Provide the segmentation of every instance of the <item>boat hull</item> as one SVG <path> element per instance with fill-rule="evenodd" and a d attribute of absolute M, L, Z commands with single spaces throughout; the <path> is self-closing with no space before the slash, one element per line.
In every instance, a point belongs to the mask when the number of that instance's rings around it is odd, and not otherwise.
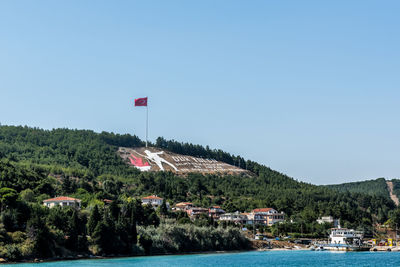
<path fill-rule="evenodd" d="M 318 250 L 337 251 L 366 251 L 370 250 L 370 247 L 355 246 L 347 245 L 329 244 L 322 244 L 317 246 L 320 249 L 315 249 Z"/>

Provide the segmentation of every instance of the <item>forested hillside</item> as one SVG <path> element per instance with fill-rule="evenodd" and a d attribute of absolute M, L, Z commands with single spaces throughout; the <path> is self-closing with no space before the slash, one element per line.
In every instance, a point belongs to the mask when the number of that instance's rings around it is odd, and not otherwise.
<path fill-rule="evenodd" d="M 400 197 L 400 180 L 398 179 L 393 179 L 391 180 L 393 184 L 393 194 L 395 194 L 399 199 Z"/>
<path fill-rule="evenodd" d="M 182 177 L 169 172 L 142 172 L 125 164 L 117 154 L 118 147 L 137 147 L 145 145 L 137 136 L 82 130 L 56 129 L 52 131 L 26 127 L 0 126 L 0 197 L 2 210 L 0 218 L 0 255 L 10 254 L 14 258 L 39 256 L 46 257 L 64 254 L 63 249 L 81 253 L 90 251 L 102 254 L 117 253 L 114 249 L 119 248 L 127 255 L 141 248 L 146 253 L 158 250 L 157 242 L 144 227 L 156 227 L 167 218 L 178 220 L 181 215 L 169 214 L 164 210 L 157 211 L 142 209 L 138 199 L 143 195 L 156 194 L 164 198 L 171 204 L 187 200 L 198 206 L 207 207 L 219 205 L 228 212 L 249 211 L 254 208 L 271 207 L 286 213 L 287 222 L 274 226 L 281 234 L 292 232 L 321 236 L 327 234 L 315 221 L 318 216 L 331 215 L 341 219 L 342 225 L 364 230 L 371 235 L 373 223 L 384 223 L 391 215 L 395 204 L 383 194 L 368 194 L 337 189 L 300 182 L 260 164 L 222 151 L 196 145 L 158 138 L 155 144 L 150 145 L 184 155 L 212 158 L 246 168 L 256 175 L 251 177 L 192 174 Z M 44 198 L 65 195 L 82 199 L 82 210 L 78 212 L 70 211 L 50 211 L 41 205 Z M 209 230 L 187 227 L 187 238 L 178 239 L 171 247 L 180 247 L 188 237 L 201 244 L 217 241 L 202 240 L 198 233 Z M 243 240 L 236 238 L 238 242 L 231 247 L 219 241 L 215 249 L 237 249 L 247 246 Z M 213 238 L 225 238 L 238 235 L 234 230 L 218 231 Z M 194 223 L 196 227 L 216 227 L 214 222 L 201 220 Z M 81 245 L 76 247 L 61 237 L 72 236 Z M 109 207 L 104 206 L 104 199 L 112 200 L 114 204 Z M 68 224 L 61 224 L 62 220 L 67 220 Z M 137 230 L 135 225 L 144 226 Z M 191 223 L 185 219 L 180 222 Z M 51 249 L 46 251 L 48 245 Z"/>
<path fill-rule="evenodd" d="M 131 147 L 144 146 L 143 142 L 136 136 L 107 133 L 96 133 L 92 131 L 82 130 L 56 129 L 51 131 L 25 127 L 0 126 L 0 150 L 1 156 L 18 166 L 24 166 L 28 171 L 37 170 L 48 180 L 48 175 L 61 177 L 65 179 L 76 177 L 81 179 L 70 179 L 73 188 L 84 189 L 81 183 L 98 181 L 92 185 L 105 186 L 105 194 L 110 198 L 115 197 L 119 194 L 124 193 L 134 196 L 153 193 L 158 194 L 173 202 L 189 200 L 203 205 L 220 204 L 229 211 L 239 210 L 243 211 L 262 206 L 272 206 L 291 215 L 304 211 L 307 206 L 315 212 L 312 217 L 327 214 L 344 217 L 350 221 L 356 221 L 360 210 L 356 207 L 361 207 L 357 197 L 347 193 L 338 194 L 328 189 L 297 181 L 293 179 L 262 165 L 222 151 L 200 146 L 158 138 L 154 145 L 180 154 L 212 158 L 232 164 L 237 165 L 239 161 L 247 165 L 247 169 L 256 174 L 256 178 L 247 178 L 230 176 L 220 177 L 213 175 L 204 176 L 197 174 L 190 175 L 186 180 L 169 173 L 141 173 L 123 163 L 116 153 L 118 146 Z M 389 201 L 376 195 L 367 198 L 374 198 L 370 207 L 372 212 L 377 214 L 380 209 L 384 215 L 392 207 Z M 21 186 L 17 184 L 17 189 L 22 190 Z M 54 191 L 50 196 L 61 192 Z M 52 185 L 57 188 L 57 183 Z M 30 184 L 29 188 L 34 189 Z"/>
<path fill-rule="evenodd" d="M 386 182 L 387 181 L 383 178 L 379 178 L 374 180 L 369 180 L 357 182 L 353 182 L 333 185 L 327 185 L 328 188 L 339 191 L 340 192 L 346 192 L 363 193 L 371 195 L 380 196 L 389 198 L 389 194 Z"/>

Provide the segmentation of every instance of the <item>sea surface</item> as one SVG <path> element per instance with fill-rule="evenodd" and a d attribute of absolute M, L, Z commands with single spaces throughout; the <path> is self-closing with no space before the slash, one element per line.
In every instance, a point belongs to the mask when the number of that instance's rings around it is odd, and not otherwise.
<path fill-rule="evenodd" d="M 97 259 L 65 261 L 37 263 L 5 264 L 0 266 L 45 267 L 53 266 L 58 267 L 70 266 L 79 267 L 100 267 L 111 266 L 115 267 L 138 266 L 150 267 L 167 266 L 243 266 L 247 267 L 260 266 L 400 266 L 400 252 L 338 252 L 316 251 L 267 251 L 263 252 L 224 253 L 208 254 L 185 255 L 165 256 L 133 257 L 127 258 Z"/>

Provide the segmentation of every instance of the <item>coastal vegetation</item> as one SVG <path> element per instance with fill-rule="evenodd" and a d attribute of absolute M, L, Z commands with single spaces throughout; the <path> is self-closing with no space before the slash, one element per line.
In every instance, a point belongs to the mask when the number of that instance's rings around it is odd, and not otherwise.
<path fill-rule="evenodd" d="M 330 215 L 341 220 L 342 226 L 363 230 L 369 235 L 373 234 L 373 224 L 382 224 L 390 220 L 394 223 L 400 220 L 393 201 L 381 193 L 375 194 L 359 191 L 343 190 L 300 182 L 268 167 L 229 153 L 207 147 L 158 138 L 155 143 L 149 145 L 184 155 L 211 158 L 244 168 L 252 172 L 254 176 L 241 176 L 191 173 L 184 177 L 168 172 L 142 172 L 126 164 L 117 154 L 118 147 L 140 147 L 145 143 L 135 136 L 93 131 L 61 129 L 48 130 L 26 127 L 0 126 L 0 256 L 12 260 L 41 257 L 45 258 L 64 257 L 70 255 L 134 255 L 214 250 L 230 250 L 247 249 L 249 245 L 237 226 L 218 223 L 209 218 L 201 218 L 194 221 L 190 220 L 185 213 L 173 213 L 162 207 L 156 210 L 149 206 L 143 206 L 140 200 L 142 196 L 154 194 L 162 197 L 172 205 L 178 202 L 188 201 L 198 206 L 207 207 L 218 205 L 228 212 L 243 212 L 262 207 L 271 207 L 286 213 L 286 220 L 283 224 L 257 229 L 278 236 L 287 234 L 318 237 L 324 237 L 330 225 L 319 225 L 316 221 L 317 217 Z M 61 195 L 82 199 L 80 210 L 70 207 L 48 209 L 42 205 L 42 200 Z"/>

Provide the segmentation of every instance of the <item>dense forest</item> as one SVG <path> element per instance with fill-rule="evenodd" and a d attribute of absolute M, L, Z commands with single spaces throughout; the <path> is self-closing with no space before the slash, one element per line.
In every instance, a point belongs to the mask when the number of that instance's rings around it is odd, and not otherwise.
<path fill-rule="evenodd" d="M 328 188 L 342 192 L 364 193 L 366 194 L 380 196 L 389 198 L 389 192 L 387 187 L 386 180 L 383 178 L 379 178 L 374 180 L 369 180 L 357 182 L 353 182 L 334 185 L 327 185 Z"/>
<path fill-rule="evenodd" d="M 212 158 L 247 169 L 255 174 L 251 177 L 208 175 L 193 173 L 184 177 L 168 172 L 141 172 L 123 162 L 116 152 L 119 147 L 139 147 L 145 144 L 137 136 L 82 130 L 59 129 L 49 130 L 28 127 L 0 126 L 0 197 L 1 205 L 0 228 L 0 257 L 15 260 L 23 258 L 66 256 L 70 254 L 125 255 L 148 254 L 183 251 L 220 250 L 248 248 L 248 244 L 235 226 L 220 225 L 206 217 L 192 222 L 185 214 L 173 213 L 163 208 L 157 210 L 141 205 L 140 197 L 151 194 L 156 194 L 166 199 L 171 204 L 187 200 L 198 206 L 207 207 L 219 205 L 228 212 L 245 211 L 262 207 L 271 207 L 286 213 L 286 222 L 264 230 L 277 234 L 299 233 L 311 236 L 326 236 L 326 228 L 314 222 L 318 217 L 330 215 L 341 219 L 342 225 L 362 230 L 372 236 L 372 224 L 385 223 L 394 214 L 395 204 L 383 194 L 370 194 L 360 191 L 341 190 L 300 182 L 260 164 L 223 151 L 201 146 L 158 138 L 155 143 L 150 145 L 185 155 Z M 82 199 L 82 209 L 60 208 L 48 209 L 41 204 L 44 199 L 62 195 Z M 104 199 L 112 200 L 111 204 L 104 203 Z M 226 239 L 235 241 L 227 244 Z"/>

